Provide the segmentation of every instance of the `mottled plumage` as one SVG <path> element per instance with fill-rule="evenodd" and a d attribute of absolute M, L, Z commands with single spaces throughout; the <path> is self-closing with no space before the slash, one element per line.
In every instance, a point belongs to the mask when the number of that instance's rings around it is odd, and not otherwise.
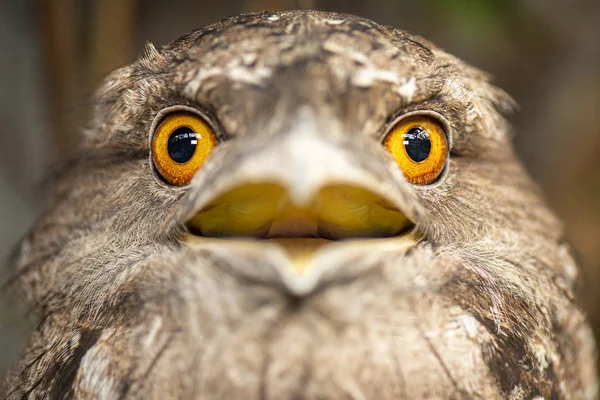
<path fill-rule="evenodd" d="M 16 281 L 41 323 L 1 387 L 8 398 L 149 399 L 185 398 L 354 399 L 430 398 L 593 399 L 596 395 L 593 336 L 571 293 L 578 271 L 562 238 L 561 226 L 546 206 L 511 149 L 508 127 L 500 113 L 512 109 L 513 102 L 483 74 L 421 38 L 353 16 L 307 11 L 239 15 L 189 34 L 158 50 L 150 45 L 140 61 L 111 73 L 97 93 L 94 115 L 84 131 L 83 148 L 56 178 L 49 208 L 22 244 Z M 415 224 L 414 232 L 395 238 L 334 242 L 318 252 L 305 274 L 294 274 L 276 242 L 263 240 L 189 238 L 184 223 L 219 194 L 238 185 L 276 182 L 299 199 L 311 196 L 324 185 L 341 182 L 375 193 L 403 212 Z M 165 108 L 186 107 L 197 110 L 214 125 L 221 142 L 189 186 L 170 187 L 155 173 L 149 153 L 149 139 Z M 445 122 L 452 150 L 446 172 L 438 182 L 424 186 L 410 185 L 380 142 L 395 119 L 410 112 L 432 113 Z"/>

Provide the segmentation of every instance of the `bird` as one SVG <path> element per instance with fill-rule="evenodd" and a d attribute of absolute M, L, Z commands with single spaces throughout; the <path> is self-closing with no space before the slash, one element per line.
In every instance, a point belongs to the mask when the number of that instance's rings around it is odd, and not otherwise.
<path fill-rule="evenodd" d="M 52 176 L 49 205 L 19 246 L 13 283 L 39 321 L 22 353 L 2 381 L 1 392 L 9 399 L 513 399 L 596 399 L 595 346 L 592 331 L 574 296 L 579 270 L 558 218 L 551 212 L 511 145 L 512 131 L 506 116 L 517 107 L 509 95 L 492 84 L 490 76 L 416 35 L 352 15 L 318 11 L 300 10 L 240 14 L 195 31 L 159 48 L 149 43 L 140 59 L 109 74 L 93 98 L 93 114 L 81 131 L 81 149 Z"/>

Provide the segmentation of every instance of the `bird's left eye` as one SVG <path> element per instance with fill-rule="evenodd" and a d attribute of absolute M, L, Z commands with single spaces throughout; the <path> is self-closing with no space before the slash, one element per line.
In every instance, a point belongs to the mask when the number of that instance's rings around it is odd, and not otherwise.
<path fill-rule="evenodd" d="M 440 122 L 434 118 L 427 115 L 413 115 L 402 119 L 393 127 L 384 140 L 384 145 L 402 170 L 408 181 L 414 184 L 424 185 L 434 183 L 444 170 L 448 156 L 448 143 L 445 132 Z"/>
<path fill-rule="evenodd" d="M 154 133 L 151 145 L 152 157 L 155 167 L 160 174 L 168 183 L 179 186 L 189 184 L 193 176 L 205 161 L 215 146 L 217 141 L 214 131 L 206 121 L 198 115 L 188 111 L 177 111 L 167 115 L 160 123 Z"/>

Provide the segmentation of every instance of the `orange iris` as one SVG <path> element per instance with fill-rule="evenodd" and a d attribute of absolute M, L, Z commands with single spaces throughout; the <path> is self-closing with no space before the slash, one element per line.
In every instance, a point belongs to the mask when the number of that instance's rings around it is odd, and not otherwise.
<path fill-rule="evenodd" d="M 424 185 L 432 183 L 440 176 L 446 164 L 448 157 L 448 142 L 443 127 L 435 118 L 424 115 L 415 115 L 401 119 L 391 130 L 384 139 L 384 145 L 402 170 L 408 181 L 414 184 Z"/>
<path fill-rule="evenodd" d="M 187 111 L 176 111 L 169 114 L 161 121 L 154 134 L 151 145 L 152 157 L 155 166 L 159 173 L 168 183 L 179 186 L 188 184 L 197 170 L 201 167 L 216 145 L 217 141 L 214 131 L 204 119 L 195 113 Z"/>

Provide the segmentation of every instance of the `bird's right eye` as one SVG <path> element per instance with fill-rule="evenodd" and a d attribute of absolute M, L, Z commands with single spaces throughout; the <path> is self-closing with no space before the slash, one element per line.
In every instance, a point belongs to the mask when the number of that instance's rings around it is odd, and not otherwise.
<path fill-rule="evenodd" d="M 152 159 L 157 170 L 164 179 L 170 184 L 180 186 L 189 184 L 193 176 L 206 160 L 214 148 L 217 142 L 215 134 L 210 125 L 201 117 L 193 112 L 185 111 L 177 111 L 167 115 L 160 123 L 154 133 L 151 145 Z"/>

